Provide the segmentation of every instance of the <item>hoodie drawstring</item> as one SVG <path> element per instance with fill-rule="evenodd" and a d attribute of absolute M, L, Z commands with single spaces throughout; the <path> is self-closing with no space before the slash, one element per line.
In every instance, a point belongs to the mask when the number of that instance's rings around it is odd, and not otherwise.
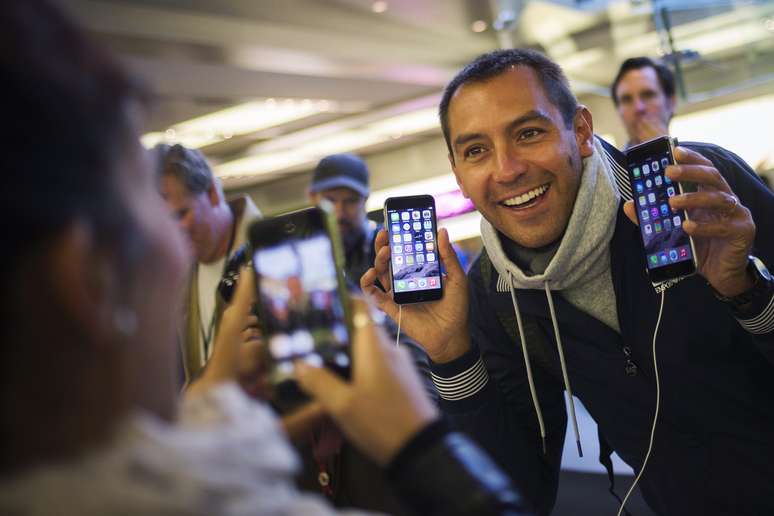
<path fill-rule="evenodd" d="M 576 441 L 579 457 L 583 457 L 583 455 L 575 410 L 573 395 L 567 371 L 561 338 L 559 330 L 552 297 L 548 282 L 545 282 L 544 285 L 547 298 L 558 350 L 565 389 L 567 394 L 570 410 L 574 433 Z"/>
<path fill-rule="evenodd" d="M 509 270 L 508 275 L 508 285 L 516 317 L 523 355 L 525 362 L 529 386 L 530 391 L 539 426 L 542 443 L 543 454 L 546 455 L 546 434 L 542 411 L 540 405 L 537 395 L 530 361 L 525 341 L 522 320 L 515 293 L 515 289 L 512 286 L 511 274 Z"/>
<path fill-rule="evenodd" d="M 524 335 L 522 319 L 513 285 L 510 271 L 508 271 L 508 286 L 510 293 L 518 328 L 521 345 L 524 358 L 531 397 L 538 421 L 544 455 L 546 452 L 546 434 L 542 411 L 537 395 L 531 364 Z M 579 456 L 583 456 L 574 403 L 571 387 L 566 367 L 562 344 L 551 293 L 547 282 L 544 284 L 557 345 L 565 389 L 568 397 L 572 422 Z"/>

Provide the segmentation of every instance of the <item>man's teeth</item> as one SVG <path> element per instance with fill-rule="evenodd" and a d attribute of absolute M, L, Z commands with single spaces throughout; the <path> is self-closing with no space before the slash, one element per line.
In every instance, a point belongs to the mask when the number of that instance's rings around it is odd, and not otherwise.
<path fill-rule="evenodd" d="M 548 189 L 548 185 L 543 185 L 523 194 L 503 201 L 506 206 L 518 206 L 526 203 L 545 193 Z"/>

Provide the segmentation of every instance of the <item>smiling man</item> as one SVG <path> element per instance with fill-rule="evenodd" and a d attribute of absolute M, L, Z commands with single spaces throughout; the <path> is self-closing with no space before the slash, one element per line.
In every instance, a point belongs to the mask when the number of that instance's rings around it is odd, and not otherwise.
<path fill-rule="evenodd" d="M 667 167 L 669 180 L 697 182 L 699 192 L 671 197 L 671 207 L 690 212 L 683 229 L 694 238 L 700 273 L 666 289 L 662 317 L 657 294 L 647 276 L 643 247 L 635 217 L 623 154 L 594 135 L 592 113 L 576 101 L 560 68 L 538 52 L 516 49 L 482 55 L 463 69 L 446 87 L 440 106 L 441 123 L 457 183 L 483 215 L 481 228 L 484 250 L 466 279 L 444 231 L 439 233 L 439 253 L 449 275 L 441 302 L 402 306 L 402 328 L 427 350 L 442 408 L 450 418 L 490 450 L 543 515 L 552 512 L 567 420 L 563 390 L 580 398 L 599 426 L 603 464 L 613 449 L 637 472 L 644 466 L 657 399 L 653 360 L 653 338 L 659 344 L 660 410 L 653 451 L 639 484 L 647 503 L 659 514 L 762 514 L 774 511 L 774 422 L 769 405 L 774 393 L 774 285 L 769 274 L 747 257 L 754 251 L 768 265 L 774 261 L 774 197 L 740 158 L 713 144 L 687 144 L 676 151 L 677 166 Z M 384 232 L 377 235 L 375 267 L 361 278 L 362 289 L 390 316 L 398 317 L 398 307 L 373 284 L 378 277 L 386 284 L 390 251 Z"/>

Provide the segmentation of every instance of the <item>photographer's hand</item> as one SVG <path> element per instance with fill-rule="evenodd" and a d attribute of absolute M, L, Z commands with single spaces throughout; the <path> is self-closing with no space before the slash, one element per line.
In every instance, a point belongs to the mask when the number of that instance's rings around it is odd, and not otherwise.
<path fill-rule="evenodd" d="M 301 361 L 296 363 L 296 374 L 301 387 L 323 406 L 350 440 L 364 452 L 382 465 L 386 465 L 409 439 L 438 416 L 438 410 L 428 397 L 409 356 L 405 349 L 397 348 L 391 343 L 382 329 L 373 325 L 366 302 L 357 299 L 353 302 L 355 329 L 352 347 L 352 380 L 348 382 L 326 369 L 311 366 Z"/>
<path fill-rule="evenodd" d="M 401 329 L 423 347 L 433 361 L 437 363 L 448 362 L 460 356 L 470 349 L 470 342 L 468 328 L 468 302 L 467 279 L 452 247 L 446 229 L 440 229 L 437 240 L 440 259 L 448 273 L 443 279 L 443 298 L 437 301 L 406 305 L 402 309 Z M 396 322 L 398 317 L 399 307 L 392 299 L 389 265 L 391 254 L 387 232 L 381 229 L 375 240 L 376 256 L 374 266 L 363 275 L 360 281 L 363 292 L 383 311 Z M 386 287 L 386 293 L 374 285 L 377 279 Z"/>

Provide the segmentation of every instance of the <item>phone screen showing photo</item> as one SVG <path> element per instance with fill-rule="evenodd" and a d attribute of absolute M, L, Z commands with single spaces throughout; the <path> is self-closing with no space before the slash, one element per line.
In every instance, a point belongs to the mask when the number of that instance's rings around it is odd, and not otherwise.
<path fill-rule="evenodd" d="M 293 361 L 301 359 L 318 366 L 324 365 L 337 371 L 346 376 L 350 363 L 348 352 L 349 338 L 344 309 L 341 298 L 332 244 L 327 234 L 322 232 L 301 237 L 291 237 L 271 245 L 254 250 L 253 263 L 256 273 L 259 312 L 265 333 L 266 343 L 273 362 L 269 372 L 272 382 L 276 384 L 293 378 Z"/>
<path fill-rule="evenodd" d="M 686 216 L 684 210 L 672 210 L 669 205 L 669 198 L 682 192 L 680 185 L 671 181 L 665 174 L 666 167 L 674 163 L 670 146 L 664 138 L 632 149 L 627 155 L 633 198 L 639 222 L 639 227 L 644 247 L 647 266 L 650 275 L 657 281 L 694 273 L 694 256 L 690 238 L 681 228 Z"/>
<path fill-rule="evenodd" d="M 386 222 L 391 250 L 391 262 L 393 294 L 396 302 L 416 302 L 439 299 L 442 290 L 440 261 L 438 256 L 437 241 L 437 230 L 434 201 L 431 196 L 418 196 L 411 198 L 394 198 L 387 201 L 385 210 Z"/>

